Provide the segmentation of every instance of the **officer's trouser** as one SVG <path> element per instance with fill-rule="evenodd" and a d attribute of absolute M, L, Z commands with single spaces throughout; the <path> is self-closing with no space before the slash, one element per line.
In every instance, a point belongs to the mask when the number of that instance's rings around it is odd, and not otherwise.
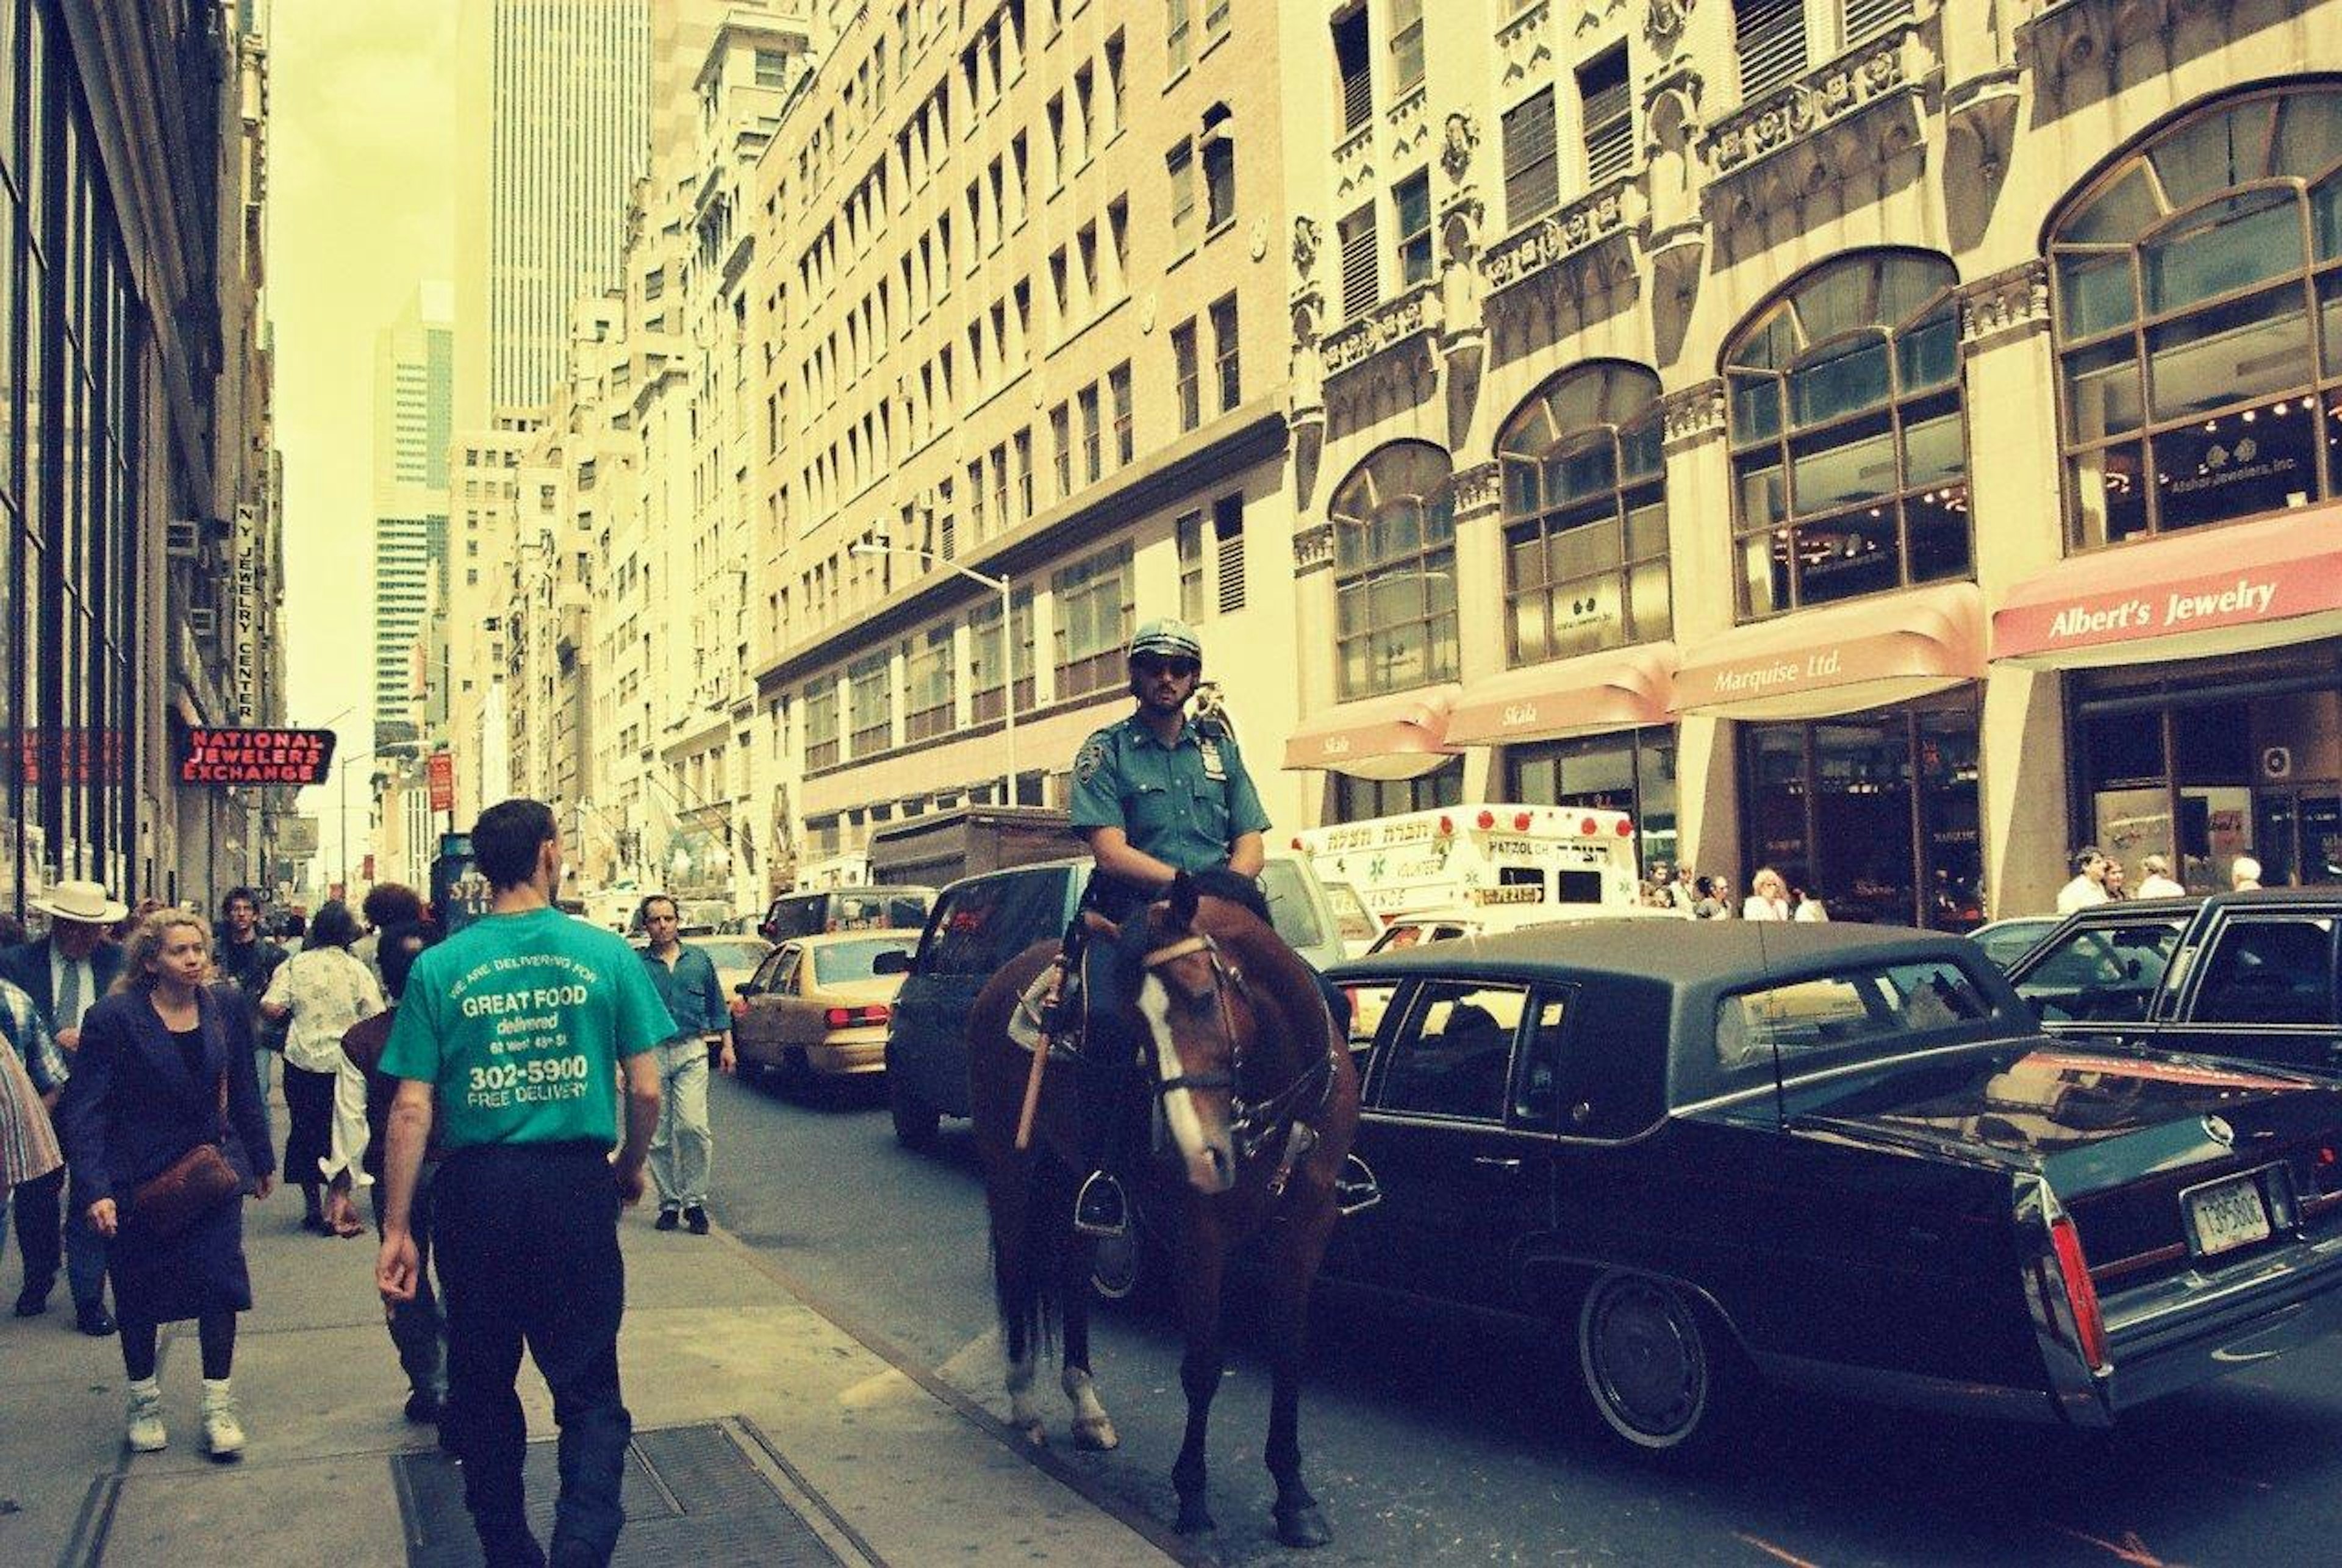
<path fill-rule="evenodd" d="M 435 1217 L 447 1318 L 450 1442 L 464 1468 L 465 1500 L 490 1561 L 496 1562 L 525 1526 L 523 1471 L 527 1426 L 514 1383 L 525 1343 L 554 1396 L 561 1482 L 551 1555 L 559 1562 L 566 1552 L 606 1563 L 623 1524 L 620 1490 L 632 1420 L 621 1399 L 616 1343 L 624 1310 L 624 1269 L 616 1230 L 621 1203 L 606 1149 L 592 1142 L 466 1148 L 447 1155 L 436 1179 Z"/>

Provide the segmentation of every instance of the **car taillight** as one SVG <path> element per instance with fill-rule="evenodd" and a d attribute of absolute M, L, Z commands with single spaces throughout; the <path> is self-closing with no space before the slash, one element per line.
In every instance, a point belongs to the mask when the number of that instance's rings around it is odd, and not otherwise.
<path fill-rule="evenodd" d="M 865 1005 L 857 1008 L 832 1007 L 825 1011 L 826 1026 L 834 1029 L 846 1028 L 861 1024 L 883 1024 L 888 1021 L 891 1010 L 886 1004 Z"/>
<path fill-rule="evenodd" d="M 2067 1303 L 2077 1332 L 2079 1352 L 2093 1371 L 2104 1371 L 2109 1363 L 2107 1341 L 2097 1297 L 2077 1229 L 2071 1218 L 2061 1214 L 2051 1219 L 2051 1238 Z"/>

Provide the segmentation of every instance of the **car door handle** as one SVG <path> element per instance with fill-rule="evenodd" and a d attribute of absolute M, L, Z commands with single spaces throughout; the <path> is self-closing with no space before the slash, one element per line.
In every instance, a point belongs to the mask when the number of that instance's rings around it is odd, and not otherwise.
<path fill-rule="evenodd" d="M 1517 1172 L 1522 1167 L 1522 1161 L 1516 1157 L 1479 1155 L 1473 1158 L 1473 1163 L 1476 1167 L 1505 1173 Z"/>

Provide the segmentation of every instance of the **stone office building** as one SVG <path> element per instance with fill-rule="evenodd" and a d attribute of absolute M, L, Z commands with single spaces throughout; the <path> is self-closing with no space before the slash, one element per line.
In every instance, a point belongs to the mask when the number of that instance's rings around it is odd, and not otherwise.
<path fill-rule="evenodd" d="M 1292 206 L 1293 433 L 1300 721 L 1283 760 L 1322 782 L 1315 809 L 1331 818 L 1485 796 L 1620 806 L 1636 814 L 1645 854 L 1730 877 L 1775 864 L 1846 917 L 1947 924 L 2047 906 L 2071 845 L 2093 840 L 2131 862 L 2162 852 L 2190 887 L 2209 887 L 2249 848 L 2278 882 L 2342 878 L 2342 5 L 2111 0 L 1742 0 L 1736 5 L 1356 0 L 1284 60 L 1284 175 Z"/>

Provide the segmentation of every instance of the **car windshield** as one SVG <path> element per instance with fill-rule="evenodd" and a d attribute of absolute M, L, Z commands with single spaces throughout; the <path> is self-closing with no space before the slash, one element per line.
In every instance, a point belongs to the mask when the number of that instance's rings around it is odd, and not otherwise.
<path fill-rule="evenodd" d="M 1956 964 L 1939 961 L 1867 966 L 1728 995 L 1718 1003 L 1716 1031 L 1716 1063 L 1727 1071 L 1769 1062 L 1777 1050 L 1786 1064 L 1799 1056 L 1835 1053 L 1989 1017 L 1992 1004 Z"/>
<path fill-rule="evenodd" d="M 1270 909 L 1273 926 L 1290 946 L 1296 948 L 1315 947 L 1325 940 L 1316 910 L 1307 894 L 1298 863 L 1286 860 L 1270 860 L 1264 864 L 1258 881 Z"/>
<path fill-rule="evenodd" d="M 2018 992 L 2044 1022 L 2142 1022 L 2186 926 L 2183 916 L 2168 920 L 2077 929 L 2041 956 L 2015 982 Z"/>
<path fill-rule="evenodd" d="M 1334 911 L 1340 936 L 1346 942 L 1370 942 L 1379 934 L 1381 927 L 1355 888 L 1348 884 L 1335 882 L 1323 884 L 1329 902 Z"/>
<path fill-rule="evenodd" d="M 2055 920 L 2008 921 L 1969 933 L 1997 967 L 2005 970 L 2031 949 L 2056 924 Z"/>
<path fill-rule="evenodd" d="M 762 941 L 720 940 L 695 940 L 694 944 L 706 953 L 716 968 L 721 971 L 742 971 L 755 969 L 773 949 Z"/>
<path fill-rule="evenodd" d="M 891 952 L 908 953 L 916 946 L 917 936 L 908 934 L 898 937 L 874 937 L 823 945 L 815 949 L 815 973 L 817 983 L 824 985 L 845 984 L 874 978 L 874 964 L 879 954 Z"/>

